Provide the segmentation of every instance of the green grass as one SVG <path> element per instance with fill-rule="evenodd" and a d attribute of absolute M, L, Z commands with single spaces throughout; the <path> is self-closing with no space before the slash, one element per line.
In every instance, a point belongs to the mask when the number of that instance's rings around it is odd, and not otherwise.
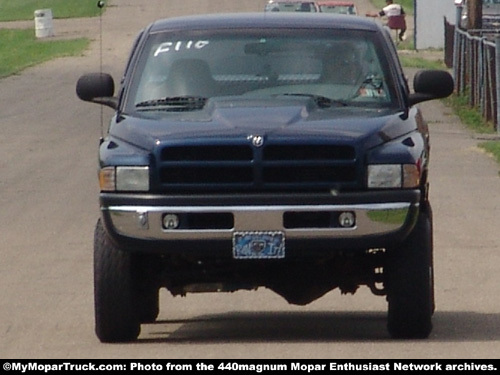
<path fill-rule="evenodd" d="M 85 38 L 66 40 L 36 39 L 34 29 L 17 30 L 7 29 L 0 29 L 0 78 L 15 74 L 26 68 L 59 57 L 80 55 L 89 45 L 90 41 Z M 50 8 L 54 17 L 59 18 L 91 17 L 97 15 L 102 11 L 97 6 L 97 0 L 0 0 L 0 21 L 33 20 L 35 10 Z"/>
<path fill-rule="evenodd" d="M 487 141 L 489 142 L 484 142 L 479 144 L 479 147 L 483 148 L 485 150 L 489 153 L 495 158 L 498 163 L 500 163 L 500 141 Z"/>
<path fill-rule="evenodd" d="M 80 54 L 87 48 L 90 42 L 88 39 L 84 38 L 69 40 L 41 41 L 36 38 L 33 30 L 4 30 L 0 29 L 0 66 L 0 78 L 8 76 L 19 72 L 24 69 L 57 57 L 72 56 Z"/>
<path fill-rule="evenodd" d="M 47 8 L 52 10 L 53 18 L 64 18 L 87 17 L 97 16 L 101 10 L 97 6 L 97 0 L 0 0 L 0 21 L 29 20 L 34 20 L 34 11 Z"/>
<path fill-rule="evenodd" d="M 402 66 L 406 68 L 430 69 L 446 69 L 446 66 L 443 61 L 439 60 L 430 60 L 420 57 L 410 56 L 400 53 L 399 56 Z"/>
<path fill-rule="evenodd" d="M 444 103 L 448 106 L 452 108 L 459 117 L 462 123 L 472 130 L 477 133 L 484 134 L 490 134 L 494 133 L 493 124 L 485 122 L 481 114 L 477 108 L 471 107 L 468 103 L 468 97 L 465 95 L 460 95 L 452 94 L 449 98 L 444 99 Z"/>

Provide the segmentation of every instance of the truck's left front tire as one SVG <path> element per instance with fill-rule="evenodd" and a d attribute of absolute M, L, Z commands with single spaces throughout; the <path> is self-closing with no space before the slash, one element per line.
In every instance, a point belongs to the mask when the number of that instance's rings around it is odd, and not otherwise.
<path fill-rule="evenodd" d="M 432 221 L 430 206 L 428 205 L 421 210 L 415 227 L 408 237 L 400 247 L 389 251 L 388 263 L 384 272 L 386 275 L 388 307 L 388 330 L 392 338 L 415 339 L 427 338 L 432 330 L 432 317 L 434 310 L 433 250 Z"/>

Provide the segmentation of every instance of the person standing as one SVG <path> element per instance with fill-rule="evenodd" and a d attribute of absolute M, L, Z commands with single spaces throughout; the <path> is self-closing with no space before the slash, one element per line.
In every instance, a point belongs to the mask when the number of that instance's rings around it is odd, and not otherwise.
<path fill-rule="evenodd" d="M 406 25 L 405 18 L 405 13 L 403 7 L 399 4 L 394 3 L 393 0 L 386 0 L 386 5 L 380 12 L 376 13 L 367 13 L 366 16 L 373 17 L 381 16 L 381 17 L 385 16 L 388 18 L 388 22 L 387 26 L 391 29 L 395 29 L 399 30 L 398 36 L 400 41 L 403 41 L 405 39 Z"/>

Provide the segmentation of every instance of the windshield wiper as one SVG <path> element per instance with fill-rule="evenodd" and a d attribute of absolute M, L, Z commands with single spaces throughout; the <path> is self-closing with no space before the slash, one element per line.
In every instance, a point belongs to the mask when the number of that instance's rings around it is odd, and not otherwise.
<path fill-rule="evenodd" d="M 203 108 L 207 102 L 208 98 L 196 96 L 178 96 L 176 97 L 169 97 L 144 101 L 136 104 L 136 108 L 143 110 L 159 110 L 159 109 L 171 111 L 182 111 L 199 110 Z"/>
<path fill-rule="evenodd" d="M 333 106 L 334 105 L 344 106 L 348 106 L 349 104 L 347 102 L 340 100 L 333 99 L 320 95 L 301 93 L 285 93 L 280 95 L 289 96 L 300 96 L 312 98 L 315 102 L 320 108 L 329 108 Z"/>

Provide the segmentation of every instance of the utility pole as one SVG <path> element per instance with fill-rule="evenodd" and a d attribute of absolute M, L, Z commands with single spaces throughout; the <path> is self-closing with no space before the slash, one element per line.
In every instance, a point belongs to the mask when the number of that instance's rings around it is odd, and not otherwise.
<path fill-rule="evenodd" d="M 467 29 L 482 29 L 482 0 L 469 0 L 467 3 L 467 8 L 468 20 Z"/>

